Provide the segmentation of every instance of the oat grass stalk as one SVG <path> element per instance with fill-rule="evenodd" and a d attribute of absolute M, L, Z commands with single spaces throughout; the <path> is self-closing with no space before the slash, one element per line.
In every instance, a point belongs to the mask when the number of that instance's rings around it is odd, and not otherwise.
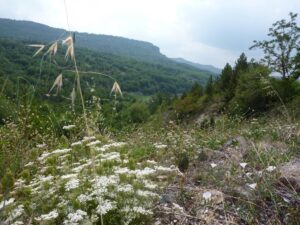
<path fill-rule="evenodd" d="M 55 80 L 51 88 L 48 93 L 49 96 L 51 92 L 56 86 L 57 88 L 56 96 L 61 89 L 63 84 L 63 79 L 62 74 L 59 74 Z"/>

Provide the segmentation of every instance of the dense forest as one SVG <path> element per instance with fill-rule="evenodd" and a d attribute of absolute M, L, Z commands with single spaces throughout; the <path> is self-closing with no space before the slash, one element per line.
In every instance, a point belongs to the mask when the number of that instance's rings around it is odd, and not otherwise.
<path fill-rule="evenodd" d="M 300 216 L 300 126 L 299 122 L 300 104 L 300 28 L 297 23 L 297 14 L 290 13 L 289 20 L 279 20 L 269 28 L 268 39 L 249 43 L 250 49 L 260 49 L 264 53 L 261 60 L 248 59 L 243 52 L 232 66 L 228 62 L 219 74 L 201 70 L 193 66 L 171 60 L 160 54 L 158 49 L 150 44 L 120 38 L 68 32 L 29 22 L 0 21 L 1 38 L 0 43 L 0 194 L 0 222 L 4 224 L 202 224 L 299 224 Z M 115 46 L 105 50 L 105 46 Z"/>

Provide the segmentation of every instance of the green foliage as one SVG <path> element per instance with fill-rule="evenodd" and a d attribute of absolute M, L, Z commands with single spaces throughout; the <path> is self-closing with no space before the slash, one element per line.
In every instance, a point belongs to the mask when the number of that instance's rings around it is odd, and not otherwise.
<path fill-rule="evenodd" d="M 184 152 L 180 154 L 178 158 L 178 167 L 181 172 L 185 172 L 188 169 L 189 165 L 189 157 L 187 153 L 185 152 Z"/>
<path fill-rule="evenodd" d="M 1 188 L 2 192 L 6 194 L 13 188 L 14 182 L 14 177 L 13 173 L 9 170 L 7 170 L 1 181 Z"/>
<path fill-rule="evenodd" d="M 240 78 L 237 85 L 235 93 L 235 97 L 231 100 L 230 105 L 230 110 L 233 112 L 237 110 L 242 113 L 252 113 L 252 111 L 265 111 L 269 107 L 268 103 L 270 102 L 270 98 L 268 95 L 264 85 L 261 80 L 263 78 L 268 79 L 267 77 L 269 73 L 268 69 L 264 67 L 257 67 L 259 68 L 254 68 L 249 71 L 244 73 L 240 75 Z"/>
<path fill-rule="evenodd" d="M 211 96 L 212 95 L 214 90 L 213 89 L 213 80 L 212 76 L 210 76 L 206 84 L 205 90 L 205 94 L 208 94 L 206 95 Z"/>
<path fill-rule="evenodd" d="M 271 40 L 255 41 L 253 46 L 249 49 L 257 48 L 261 48 L 264 52 L 264 57 L 263 62 L 267 65 L 273 70 L 281 74 L 283 79 L 288 78 L 295 78 L 293 74 L 295 67 L 294 60 L 295 62 L 296 55 L 299 48 L 300 38 L 299 31 L 300 33 L 300 28 L 297 24 L 297 14 L 291 13 L 289 15 L 290 17 L 288 22 L 284 19 L 275 22 L 269 30 L 268 36 L 272 39 Z"/>
<path fill-rule="evenodd" d="M 129 121 L 133 122 L 134 123 L 141 123 L 147 121 L 147 120 L 150 115 L 148 107 L 144 102 L 135 102 L 137 103 L 133 103 L 128 110 L 129 116 Z"/>
<path fill-rule="evenodd" d="M 141 93 L 146 95 L 150 95 L 158 92 L 171 93 L 181 93 L 191 87 L 195 81 L 205 83 L 209 76 L 208 72 L 200 71 L 192 67 L 187 66 L 175 62 L 159 64 L 138 61 L 125 56 L 113 55 L 106 53 L 100 53 L 85 49 L 78 48 L 76 57 L 79 69 L 82 71 L 95 71 L 110 75 L 119 81 L 123 92 Z M 12 40 L 0 39 L 0 80 L 3 82 L 6 95 L 16 97 L 16 93 L 20 96 L 25 94 L 26 90 L 31 86 L 36 90 L 36 95 L 43 99 L 46 97 L 42 95 L 48 92 L 55 78 L 62 70 L 54 64 L 49 64 L 49 58 L 43 64 L 42 70 L 40 75 L 40 56 L 32 57 L 33 49 L 26 46 L 29 42 L 17 42 Z M 101 96 L 107 96 L 114 82 L 103 76 L 92 74 L 81 74 L 82 80 L 83 91 L 86 97 L 91 94 L 90 87 L 96 87 L 94 94 Z M 64 61 L 64 53 L 60 47 L 54 60 L 60 65 L 65 65 L 63 75 L 63 79 L 64 87 L 60 95 L 69 96 L 72 90 L 73 82 L 72 84 L 74 73 L 64 71 L 73 67 Z M 56 102 L 65 100 L 56 98 Z"/>

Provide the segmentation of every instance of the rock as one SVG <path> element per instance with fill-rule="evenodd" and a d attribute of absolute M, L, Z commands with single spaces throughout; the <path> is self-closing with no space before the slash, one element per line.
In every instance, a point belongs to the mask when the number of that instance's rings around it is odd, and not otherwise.
<path fill-rule="evenodd" d="M 239 136 L 229 140 L 223 145 L 221 150 L 225 153 L 230 160 L 238 164 L 252 147 L 251 143 L 243 137 L 241 136 Z M 237 145 L 234 144 L 237 143 Z"/>
<path fill-rule="evenodd" d="M 161 204 L 165 204 L 170 203 L 170 204 L 174 203 L 176 198 L 175 193 L 165 193 L 161 195 L 160 202 Z"/>
<path fill-rule="evenodd" d="M 300 158 L 297 158 L 287 163 L 280 168 L 280 173 L 281 175 L 279 179 L 280 183 L 285 186 L 293 189 L 297 192 L 300 192 Z"/>

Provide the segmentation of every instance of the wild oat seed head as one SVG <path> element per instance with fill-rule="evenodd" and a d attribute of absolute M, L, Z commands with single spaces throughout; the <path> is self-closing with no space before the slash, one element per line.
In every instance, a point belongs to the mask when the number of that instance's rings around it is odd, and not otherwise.
<path fill-rule="evenodd" d="M 115 95 L 120 94 L 122 97 L 122 92 L 120 87 L 118 83 L 115 81 L 111 90 L 111 93 L 115 93 Z"/>
<path fill-rule="evenodd" d="M 55 80 L 52 87 L 51 88 L 49 92 L 49 93 L 54 89 L 52 88 L 57 87 L 57 90 L 60 90 L 63 84 L 62 75 L 63 74 L 59 74 Z"/>
<path fill-rule="evenodd" d="M 49 48 L 46 53 L 46 54 L 50 53 L 49 54 L 54 56 L 57 52 L 58 46 L 58 42 L 57 41 L 53 43 Z"/>
<path fill-rule="evenodd" d="M 34 53 L 33 57 L 35 57 L 37 55 L 44 49 L 45 45 L 37 44 L 31 44 L 27 46 L 38 48 L 40 48 Z"/>
<path fill-rule="evenodd" d="M 73 61 L 75 59 L 74 54 L 74 44 L 73 39 L 71 34 L 69 37 L 68 36 L 65 40 L 64 39 L 62 43 L 68 46 L 65 56 L 65 60 L 68 60 L 69 56 Z"/>

